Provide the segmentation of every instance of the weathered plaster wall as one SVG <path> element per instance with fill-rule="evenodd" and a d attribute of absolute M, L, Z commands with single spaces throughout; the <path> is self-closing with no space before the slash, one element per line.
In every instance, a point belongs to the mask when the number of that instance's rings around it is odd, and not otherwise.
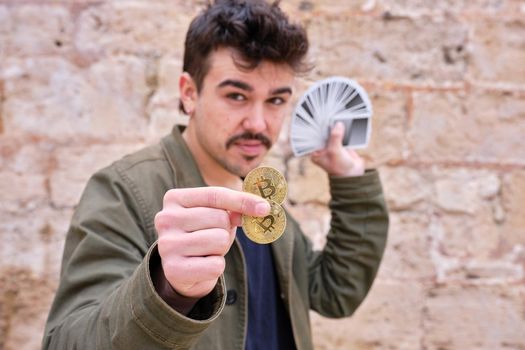
<path fill-rule="evenodd" d="M 301 81 L 301 91 L 313 81 L 331 75 L 345 75 L 360 81 L 371 95 L 375 110 L 372 145 L 363 153 L 371 164 L 380 168 L 391 213 L 390 237 L 381 271 L 367 299 L 351 319 L 331 321 L 312 314 L 317 349 L 397 349 L 404 350 L 525 349 L 525 0 L 401 0 L 303 1 L 282 1 L 289 16 L 306 24 L 310 36 L 316 69 Z M 181 68 L 182 41 L 189 21 L 203 2 L 172 1 L 0 0 L 0 291 L 0 349 L 39 349 L 43 326 L 57 282 L 64 236 L 73 208 L 90 174 L 113 160 L 161 137 L 177 119 L 177 78 Z M 268 162 L 285 171 L 290 184 L 289 207 L 318 247 L 322 246 L 329 220 L 327 183 L 323 173 L 306 159 L 292 159 L 284 130 L 281 141 Z"/>

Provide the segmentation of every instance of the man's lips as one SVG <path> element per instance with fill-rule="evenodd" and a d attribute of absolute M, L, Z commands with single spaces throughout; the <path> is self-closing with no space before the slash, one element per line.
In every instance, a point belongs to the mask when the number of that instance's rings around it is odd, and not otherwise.
<path fill-rule="evenodd" d="M 234 142 L 234 146 L 238 147 L 244 155 L 251 156 L 257 156 L 262 153 L 266 150 L 266 146 L 260 141 L 256 140 L 241 140 Z"/>
<path fill-rule="evenodd" d="M 248 132 L 244 132 L 244 133 L 236 135 L 232 137 L 227 141 L 226 146 L 226 150 L 233 146 L 239 148 L 244 155 L 252 157 L 257 156 L 263 153 L 267 150 L 270 149 L 272 144 L 269 138 L 263 134 L 259 133 L 255 134 Z"/>

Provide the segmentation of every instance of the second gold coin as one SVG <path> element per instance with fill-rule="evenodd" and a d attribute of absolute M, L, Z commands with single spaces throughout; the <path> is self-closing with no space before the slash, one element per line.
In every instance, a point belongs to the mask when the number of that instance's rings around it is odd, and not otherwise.
<path fill-rule="evenodd" d="M 269 201 L 271 208 L 269 215 L 262 217 L 254 217 L 243 215 L 242 218 L 242 227 L 247 237 L 253 241 L 260 244 L 266 244 L 271 243 L 281 237 L 286 227 L 286 216 L 283 208 L 277 203 L 269 199 Z"/>

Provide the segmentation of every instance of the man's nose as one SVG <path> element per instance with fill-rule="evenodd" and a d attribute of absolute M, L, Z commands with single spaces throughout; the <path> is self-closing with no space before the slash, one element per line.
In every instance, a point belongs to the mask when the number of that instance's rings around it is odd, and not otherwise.
<path fill-rule="evenodd" d="M 248 114 L 243 121 L 243 127 L 244 129 L 253 133 L 259 133 L 265 131 L 267 126 L 266 125 L 264 106 L 257 104 L 247 112 Z"/>

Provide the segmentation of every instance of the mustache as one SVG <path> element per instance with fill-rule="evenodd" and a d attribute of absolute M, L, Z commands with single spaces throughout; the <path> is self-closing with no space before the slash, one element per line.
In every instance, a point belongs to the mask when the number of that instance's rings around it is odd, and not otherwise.
<path fill-rule="evenodd" d="M 271 149 L 272 143 L 268 137 L 263 134 L 259 133 L 253 133 L 248 131 L 244 132 L 244 133 L 232 136 L 226 143 L 226 149 L 228 149 L 236 142 L 242 140 L 256 140 L 261 141 L 261 142 L 267 149 Z"/>

